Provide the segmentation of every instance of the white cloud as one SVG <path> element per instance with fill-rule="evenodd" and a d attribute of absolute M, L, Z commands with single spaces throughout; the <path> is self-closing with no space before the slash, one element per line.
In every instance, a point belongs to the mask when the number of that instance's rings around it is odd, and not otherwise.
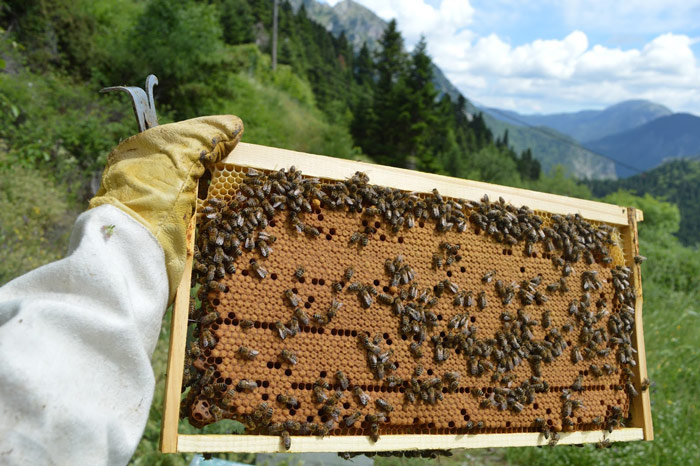
<path fill-rule="evenodd" d="M 474 22 L 479 21 L 479 13 L 465 0 L 357 0 L 385 19 L 396 18 L 409 50 L 423 34 L 428 40 L 428 50 L 435 62 L 468 98 L 490 106 L 500 106 L 523 112 L 537 112 L 568 111 L 583 108 L 600 108 L 626 99 L 643 98 L 657 101 L 677 111 L 700 113 L 700 68 L 692 48 L 699 40 L 684 34 L 668 32 L 690 23 L 700 16 L 700 0 L 641 0 L 626 2 L 611 2 L 607 0 L 568 0 L 551 4 L 550 8 L 559 8 L 571 32 L 560 38 L 540 38 L 524 44 L 512 46 L 507 39 L 495 34 L 480 36 L 474 32 Z M 591 43 L 585 31 L 601 30 L 625 33 L 636 30 L 657 36 L 643 45 L 626 49 Z"/>

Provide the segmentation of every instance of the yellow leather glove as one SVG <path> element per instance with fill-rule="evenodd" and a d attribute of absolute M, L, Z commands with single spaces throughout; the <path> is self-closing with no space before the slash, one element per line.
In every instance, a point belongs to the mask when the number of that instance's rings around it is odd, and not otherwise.
<path fill-rule="evenodd" d="M 202 161 L 214 163 L 230 153 L 239 141 L 243 131 L 243 123 L 238 117 L 229 115 L 203 117 L 155 127 L 124 140 L 109 154 L 100 189 L 90 203 L 90 208 L 108 204 L 118 207 L 146 226 L 159 242 L 165 253 L 166 268 L 170 286 L 169 303 L 173 300 L 176 289 L 182 277 L 186 255 L 186 230 L 196 205 L 196 191 L 197 181 L 206 170 Z"/>

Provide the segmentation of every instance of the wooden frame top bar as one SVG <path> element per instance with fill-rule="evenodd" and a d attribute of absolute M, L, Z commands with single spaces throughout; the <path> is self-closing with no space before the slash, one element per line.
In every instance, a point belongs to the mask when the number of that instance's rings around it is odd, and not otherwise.
<path fill-rule="evenodd" d="M 362 162 L 311 154 L 259 145 L 244 143 L 239 143 L 235 149 L 224 159 L 222 163 L 262 169 L 276 170 L 294 165 L 306 175 L 341 180 L 350 177 L 357 171 L 364 171 L 369 177 L 371 183 L 408 191 L 431 192 L 433 188 L 438 187 L 441 194 L 457 198 L 479 200 L 485 193 L 495 200 L 501 195 L 508 203 L 518 206 L 526 205 L 532 208 L 558 214 L 578 213 L 586 219 L 618 225 L 628 225 L 628 217 L 627 208 L 610 204 L 497 185 L 489 183 L 467 180 Z M 643 216 L 641 211 L 637 211 L 637 221 L 641 221 Z"/>

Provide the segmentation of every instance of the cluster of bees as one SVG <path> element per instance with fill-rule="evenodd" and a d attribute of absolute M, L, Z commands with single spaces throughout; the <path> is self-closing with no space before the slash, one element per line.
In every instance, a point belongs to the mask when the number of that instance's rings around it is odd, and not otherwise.
<path fill-rule="evenodd" d="M 304 223 L 304 216 L 319 208 L 347 211 L 380 218 L 393 233 L 412 228 L 419 222 L 432 222 L 437 232 L 463 232 L 470 228 L 508 246 L 523 244 L 525 255 L 532 257 L 538 244 L 562 276 L 552 283 L 543 283 L 541 275 L 523 281 L 506 283 L 495 270 L 482 273 L 480 290 L 465 290 L 447 278 L 421 289 L 413 269 L 402 255 L 385 260 L 384 267 L 390 292 L 380 293 L 372 284 L 352 281 L 354 270 L 348 267 L 341 279 L 330 284 L 334 297 L 327 311 L 307 315 L 293 289 L 284 291 L 284 301 L 292 310 L 289 322 L 275 322 L 276 333 L 282 341 L 299 333 L 299 324 L 328 325 L 342 307 L 339 295 L 355 294 L 362 307 L 389 306 L 397 321 L 398 334 L 408 340 L 410 352 L 417 364 L 410 379 L 398 378 L 392 351 L 381 348 L 381 337 L 360 333 L 357 344 L 365 351 L 369 371 L 389 388 L 404 387 L 405 402 L 433 405 L 443 400 L 443 392 L 455 392 L 464 376 L 477 377 L 488 375 L 495 388 L 487 394 L 476 388 L 470 393 L 479 400 L 479 408 L 519 413 L 534 402 L 536 395 L 551 390 L 542 376 L 542 364 L 568 356 L 572 363 L 586 365 L 593 377 L 621 373 L 620 384 L 614 387 L 636 397 L 632 368 L 636 365 L 631 337 L 634 326 L 635 295 L 629 267 L 617 266 L 611 269 L 614 291 L 612 302 L 591 295 L 603 286 L 596 270 L 582 270 L 579 284 L 570 280 L 575 267 L 612 263 L 610 249 L 616 242 L 616 230 L 606 225 L 595 226 L 577 215 L 553 216 L 549 226 L 529 208 L 509 205 L 502 198 L 492 203 L 486 195 L 479 202 L 443 198 L 437 190 L 425 196 L 370 184 L 367 175 L 358 172 L 348 180 L 331 182 L 305 177 L 293 167 L 266 174 L 250 169 L 231 203 L 211 198 L 201 207 L 192 285 L 198 287 L 199 308 L 193 298 L 188 319 L 196 325 L 186 358 L 183 390 L 191 388 L 183 404 L 183 416 L 191 416 L 195 400 L 205 397 L 212 402 L 209 410 L 215 421 L 225 417 L 241 419 L 250 431 L 279 435 L 286 450 L 290 447 L 290 435 L 325 435 L 338 426 L 351 427 L 364 418 L 375 441 L 393 406 L 381 398 L 373 400 L 338 371 L 334 386 L 321 378 L 313 385 L 313 398 L 328 421 L 320 423 L 290 421 L 270 423 L 274 408 L 264 401 L 252 413 L 234 414 L 231 409 L 237 391 L 255 391 L 257 383 L 242 379 L 234 388 L 212 381 L 213 369 L 201 355 L 217 343 L 208 326 L 220 317 L 207 298 L 208 293 L 228 291 L 219 280 L 234 272 L 240 256 L 255 252 L 266 259 L 276 238 L 264 231 L 277 214 L 285 215 L 288 228 L 303 236 L 318 237 L 319 229 Z M 483 336 L 469 315 L 489 307 L 486 292 L 491 286 L 505 310 L 500 314 L 501 328 L 495 334 Z M 568 310 L 569 320 L 562 327 L 552 326 L 551 310 L 543 309 L 552 293 L 561 293 L 580 288 L 582 298 L 571 301 Z M 561 395 L 562 427 L 572 429 L 571 413 L 584 407 L 577 394 L 586 389 L 581 375 Z M 437 365 L 455 356 L 465 359 L 464 372 L 453 371 L 423 379 L 423 366 L 418 362 L 428 354 Z M 442 241 L 432 256 L 432 269 L 440 269 L 462 260 L 461 245 Z M 434 333 L 440 322 L 434 308 L 442 298 L 449 299 L 458 312 L 448 320 L 446 332 Z M 377 408 L 363 417 L 361 409 L 341 418 L 338 404 L 348 389 L 361 408 Z M 606 417 L 594 419 L 593 424 L 611 430 L 625 424 L 621 408 L 614 406 Z M 365 247 L 377 230 L 369 226 L 351 235 L 348 247 Z M 532 425 L 555 445 L 559 435 L 540 417 Z M 530 365 L 532 376 L 516 385 L 510 372 L 524 364 Z M 247 265 L 252 276 L 264 281 L 269 272 L 254 258 Z M 289 409 L 299 403 L 295 398 L 279 393 L 275 402 Z M 297 365 L 298 356 L 285 348 L 279 359 L 290 365 Z M 237 355 L 250 361 L 260 353 L 242 345 Z M 617 365 L 595 362 L 614 351 Z M 484 429 L 484 421 L 469 421 L 467 431 Z M 540 326 L 545 332 L 543 339 L 534 338 L 533 328 Z M 304 276 L 303 265 L 294 272 L 297 280 Z M 252 321 L 241 321 L 242 329 L 250 328 Z M 567 341 L 576 330 L 575 344 L 569 345 Z M 608 308 L 614 305 L 620 306 L 617 313 Z"/>
<path fill-rule="evenodd" d="M 346 460 L 350 460 L 357 456 L 364 455 L 371 458 L 375 456 L 382 457 L 416 458 L 433 459 L 437 459 L 440 457 L 449 457 L 453 455 L 452 450 L 408 450 L 406 451 L 389 451 L 367 452 L 339 452 L 337 455 Z"/>

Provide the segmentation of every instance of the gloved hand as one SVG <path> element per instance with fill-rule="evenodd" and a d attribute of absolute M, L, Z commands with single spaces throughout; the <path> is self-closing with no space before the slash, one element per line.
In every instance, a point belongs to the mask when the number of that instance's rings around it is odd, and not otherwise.
<path fill-rule="evenodd" d="M 157 239 L 164 251 L 170 289 L 169 302 L 173 300 L 175 292 L 182 276 L 186 255 L 186 230 L 195 208 L 197 181 L 205 171 L 203 162 L 215 163 L 228 154 L 236 146 L 243 132 L 243 123 L 238 117 L 229 115 L 203 117 L 155 127 L 124 140 L 109 154 L 100 189 L 90 203 L 90 208 L 108 204 L 118 207 L 144 225 Z"/>

